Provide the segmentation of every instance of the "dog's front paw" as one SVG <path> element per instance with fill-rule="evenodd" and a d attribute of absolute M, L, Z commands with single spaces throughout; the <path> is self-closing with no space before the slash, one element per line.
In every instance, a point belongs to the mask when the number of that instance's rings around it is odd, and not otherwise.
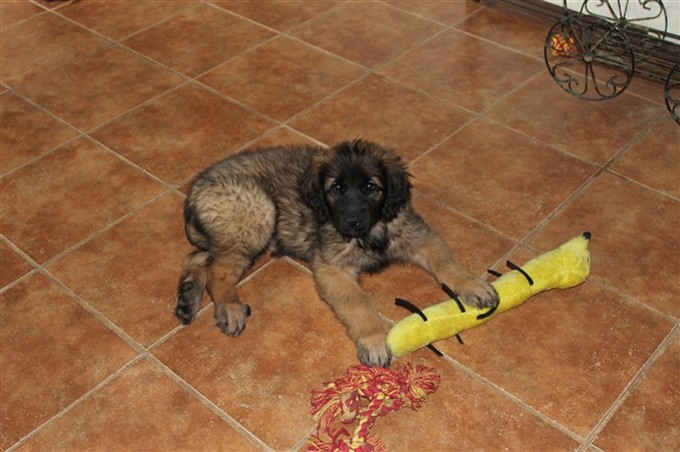
<path fill-rule="evenodd" d="M 251 309 L 249 305 L 238 303 L 228 303 L 226 304 L 220 304 L 216 305 L 214 319 L 215 317 L 216 326 L 224 333 L 230 336 L 239 336 L 245 328 L 248 317 L 251 315 Z"/>
<path fill-rule="evenodd" d="M 499 297 L 497 291 L 490 283 L 478 278 L 470 278 L 458 287 L 459 294 L 468 305 L 476 307 L 493 307 L 499 304 Z"/>
<path fill-rule="evenodd" d="M 357 355 L 361 363 L 373 367 L 377 366 L 382 367 L 389 367 L 392 361 L 392 355 L 386 343 L 386 338 L 385 334 L 377 334 L 361 339 L 357 343 Z"/>

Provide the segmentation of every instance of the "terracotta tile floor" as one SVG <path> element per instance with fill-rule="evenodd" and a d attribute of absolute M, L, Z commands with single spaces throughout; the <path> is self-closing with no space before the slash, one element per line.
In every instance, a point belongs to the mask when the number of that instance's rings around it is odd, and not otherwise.
<path fill-rule="evenodd" d="M 342 2 L 195 1 L 55 2 L 2 0 L 0 95 L 2 102 L 1 207 L 1 448 L 5 450 L 301 450 L 312 430 L 310 392 L 356 362 L 354 348 L 328 308 L 318 299 L 308 270 L 297 261 L 263 258 L 241 283 L 240 294 L 255 310 L 245 333 L 233 340 L 215 329 L 209 299 L 194 324 L 182 328 L 173 317 L 174 294 L 181 261 L 190 248 L 183 235 L 181 203 L 190 177 L 218 158 L 258 145 L 311 142 L 326 145 L 361 136 L 397 149 L 409 163 L 415 184 L 414 203 L 479 276 L 510 258 L 519 263 L 586 230 L 592 231 L 592 278 L 577 289 L 538 295 L 526 305 L 464 334 L 465 344 L 441 343 L 444 359 L 421 350 L 399 361 L 429 364 L 442 374 L 443 384 L 418 412 L 403 411 L 378 420 L 373 432 L 392 450 L 680 450 L 680 130 L 663 105 L 662 86 L 642 80 L 614 100 L 592 104 L 566 95 L 549 77 L 542 60 L 543 39 L 550 25 L 464 0 Z M 392 304 L 397 295 L 426 306 L 446 298 L 423 272 L 395 266 L 362 281 L 383 314 L 394 322 L 407 315 Z"/>

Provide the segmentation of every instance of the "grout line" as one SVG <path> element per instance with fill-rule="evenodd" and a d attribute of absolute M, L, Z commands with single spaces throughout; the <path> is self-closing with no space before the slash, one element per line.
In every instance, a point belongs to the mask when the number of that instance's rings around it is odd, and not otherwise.
<path fill-rule="evenodd" d="M 585 439 L 565 426 L 540 411 L 502 387 L 483 376 L 472 369 L 464 365 L 448 355 L 444 354 L 444 360 L 476 381 L 482 384 L 490 389 L 494 392 L 511 401 L 527 412 L 546 424 L 547 424 L 579 443 L 583 443 Z"/>
<path fill-rule="evenodd" d="M 26 97 L 20 92 L 14 89 L 11 89 L 5 93 L 14 96 L 29 104 L 32 107 L 46 114 L 64 126 L 70 129 L 76 133 L 74 137 L 56 145 L 43 153 L 22 163 L 15 167 L 8 170 L 0 175 L 0 181 L 26 167 L 31 165 L 41 160 L 59 149 L 76 141 L 84 137 L 84 133 L 73 125 Z"/>
<path fill-rule="evenodd" d="M 489 121 L 505 129 L 513 132 L 524 137 L 533 142 L 538 143 L 565 157 L 575 160 L 588 165 L 594 166 L 603 170 L 605 164 L 590 160 L 582 156 L 568 152 L 550 143 L 519 129 L 514 128 L 508 124 L 502 122 L 486 115 L 491 108 L 485 111 L 484 118 Z M 532 82 L 545 74 L 538 74 L 528 83 Z M 497 103 L 492 108 L 493 108 L 499 104 Z"/>
<path fill-rule="evenodd" d="M 166 192 L 170 192 L 180 196 L 182 198 L 186 197 L 178 188 L 182 186 L 182 184 L 174 186 L 137 164 L 100 141 L 88 135 L 86 138 L 118 160 L 150 179 L 162 187 Z"/>
<path fill-rule="evenodd" d="M 486 230 L 502 237 L 514 243 L 519 244 L 521 243 L 521 241 L 490 225 L 485 223 L 461 210 L 458 209 L 454 206 L 444 203 L 435 196 L 431 195 L 416 188 L 412 188 L 413 192 L 427 201 L 436 205 L 440 208 L 456 215 Z"/>
<path fill-rule="evenodd" d="M 612 155 L 602 166 L 604 170 L 610 170 L 612 166 L 627 154 L 628 154 L 635 144 L 639 142 L 646 133 L 657 124 L 662 121 L 663 117 L 660 112 L 658 117 L 650 121 L 650 122 L 647 126 L 640 130 L 640 132 L 633 137 Z"/>
<path fill-rule="evenodd" d="M 127 40 L 152 29 L 162 25 L 175 19 L 184 14 L 188 13 L 192 10 L 197 9 L 201 5 L 206 3 L 202 1 L 198 1 L 194 2 L 186 2 L 186 6 L 171 14 L 151 24 L 141 28 L 128 34 L 114 39 L 118 43 Z M 92 31 L 98 33 L 96 30 L 92 29 Z M 137 0 L 141 2 L 145 0 Z"/>
<path fill-rule="evenodd" d="M 149 351 L 158 347 L 176 335 L 180 331 L 189 326 L 190 325 L 177 325 L 177 326 L 162 336 L 149 346 L 146 350 Z M 277 258 L 272 258 L 254 271 L 238 282 L 237 289 L 245 285 L 278 260 Z M 214 309 L 213 307 L 214 303 L 212 301 L 208 301 L 205 306 L 199 309 L 194 318 L 194 321 L 205 314 L 205 313 Z M 203 305 L 203 298 L 201 303 Z"/>
<path fill-rule="evenodd" d="M 237 432 L 246 438 L 254 444 L 265 450 L 272 451 L 272 449 L 268 446 L 256 435 L 249 430 L 242 424 L 235 419 L 206 396 L 177 374 L 164 363 L 150 353 L 146 353 L 144 358 L 162 372 L 165 376 L 169 378 L 174 382 L 182 389 L 197 400 L 204 406 L 215 414 Z"/>
<path fill-rule="evenodd" d="M 373 69 L 366 67 L 303 41 L 289 34 L 303 27 L 306 23 L 328 14 L 340 6 L 340 4 L 299 24 L 286 31 L 274 30 L 276 34 L 271 38 L 267 39 L 256 46 L 243 52 L 192 78 L 140 53 L 133 50 L 120 42 L 146 30 L 154 27 L 203 4 L 223 11 L 264 28 L 270 28 L 264 25 L 208 2 L 202 1 L 195 5 L 188 6 L 167 18 L 118 40 L 114 40 L 89 29 L 53 10 L 48 9 L 44 6 L 34 2 L 49 13 L 61 17 L 110 41 L 116 46 L 129 51 L 149 62 L 170 71 L 175 74 L 181 76 L 184 81 L 178 85 L 134 107 L 115 117 L 110 119 L 86 132 L 82 132 L 60 118 L 36 104 L 32 104 L 79 132 L 77 137 L 52 149 L 46 153 L 0 176 L 0 181 L 6 174 L 11 174 L 23 166 L 39 160 L 48 154 L 71 142 L 84 137 L 94 142 L 123 162 L 160 184 L 166 191 L 159 194 L 83 240 L 75 244 L 47 261 L 42 265 L 36 262 L 4 236 L 0 236 L 1 240 L 18 253 L 25 260 L 34 267 L 32 270 L 0 290 L 1 293 L 39 272 L 48 277 L 52 282 L 57 283 L 62 290 L 67 289 L 67 294 L 110 329 L 123 338 L 126 342 L 130 341 L 140 347 L 141 354 L 117 371 L 110 375 L 98 385 L 93 388 L 56 415 L 8 449 L 14 451 L 36 434 L 63 416 L 84 400 L 88 398 L 126 370 L 144 358 L 148 361 L 203 404 L 240 433 L 245 436 L 256 445 L 271 450 L 263 442 L 205 396 L 190 385 L 163 363 L 150 353 L 151 351 L 176 335 L 184 326 L 178 325 L 151 345 L 145 348 L 110 321 L 106 317 L 75 294 L 72 290 L 62 283 L 45 268 L 70 253 L 77 248 L 99 237 L 119 224 L 160 199 L 168 193 L 185 196 L 178 190 L 186 181 L 174 187 L 144 169 L 93 138 L 90 134 L 103 127 L 122 116 L 132 112 L 190 83 L 197 85 L 209 90 L 230 102 L 275 124 L 273 128 L 258 136 L 244 145 L 240 149 L 244 148 L 279 130 L 289 130 L 320 144 L 321 142 L 289 125 L 293 120 L 316 108 L 321 104 L 347 90 L 371 76 L 379 76 L 413 90 L 417 90 L 440 103 L 450 107 L 468 111 L 459 106 L 424 91 L 390 79 L 379 73 L 382 68 L 400 58 L 405 54 L 424 45 L 430 40 L 450 29 L 490 43 L 516 53 L 520 52 L 471 34 L 453 27 L 485 9 L 480 8 L 467 15 L 452 25 L 448 25 L 444 29 L 380 66 Z M 278 121 L 219 92 L 201 83 L 197 79 L 235 58 L 252 51 L 276 39 L 287 38 L 295 40 L 342 61 L 348 62 L 366 70 L 366 73 L 310 105 L 305 109 L 283 121 Z M 603 166 L 588 179 L 557 207 L 526 236 L 519 241 L 461 212 L 450 206 L 443 206 L 449 210 L 471 221 L 512 241 L 515 245 L 511 249 L 509 253 L 513 253 L 522 246 L 526 246 L 529 241 L 539 233 L 558 215 L 586 190 L 596 180 L 613 165 L 629 151 L 632 143 L 647 132 L 651 125 L 642 131 L 629 143 L 620 150 Z M 656 351 L 645 364 L 617 401 L 609 410 L 607 414 L 612 414 L 608 417 L 604 416 L 596 427 L 582 445 L 582 449 L 588 447 L 594 447 L 592 443 L 601 430 L 639 382 L 643 379 L 649 369 L 658 358 L 668 347 L 672 339 L 679 334 L 677 324 Z M 578 441 L 583 443 L 584 439 L 552 419 L 546 416 L 517 397 L 507 392 L 501 387 L 447 356 L 447 361 L 472 376 L 475 380 L 479 381 L 508 398 L 538 418 Z M 530 78 L 527 82 L 516 87 L 504 96 L 497 99 L 478 114 L 474 112 L 473 117 L 438 143 L 435 144 L 415 158 L 412 163 L 419 160 L 464 128 L 483 117 L 489 120 L 485 115 L 493 108 L 509 96 L 540 76 L 546 74 L 542 72 Z M 278 259 L 272 259 L 239 282 L 239 288 L 253 279 Z M 292 259 L 284 258 L 287 263 L 309 273 L 308 269 Z M 649 309 L 668 318 L 665 314 L 661 313 L 627 295 L 626 297 L 643 305 Z M 294 445 L 301 448 L 312 430 L 309 434 Z M 210 309 L 210 303 L 198 313 L 197 317 Z M 106 46 L 92 54 L 111 48 L 111 46 Z M 597 281 L 608 290 L 613 289 Z M 423 18 L 434 23 L 440 23 L 428 18 Z M 407 11 L 399 10 L 412 15 L 418 15 Z M 574 158 L 578 158 L 567 153 L 559 151 Z M 393 8 L 397 7 L 390 4 L 386 4 Z M 119 329 L 125 337 L 118 333 Z M 107 322 L 102 322 L 101 316 Z M 56 8 L 70 4 L 70 2 Z M 641 184 L 645 188 L 652 188 Z M 43 10 L 39 15 L 45 14 Z M 659 351 L 665 343 L 663 350 Z M 133 348 L 138 351 L 138 346 Z M 15 91 L 11 87 L 9 91 Z M 595 430 L 599 427 L 599 431 Z"/>
<path fill-rule="evenodd" d="M 680 198 L 676 197 L 671 194 L 643 183 L 630 177 L 613 170 L 607 170 L 606 173 L 610 175 L 615 176 L 648 191 L 655 193 L 655 194 L 676 202 L 680 202 Z"/>
<path fill-rule="evenodd" d="M 70 403 L 56 414 L 34 429 L 15 443 L 10 446 L 5 452 L 12 452 L 16 450 L 54 423 L 65 416 L 82 403 L 97 393 L 105 387 L 112 381 L 117 378 L 123 373 L 140 361 L 144 357 L 137 355 L 117 370 L 108 375 L 100 382 Z"/>
<path fill-rule="evenodd" d="M 316 426 L 311 428 L 306 432 L 302 438 L 289 449 L 289 451 L 294 452 L 299 452 L 307 450 L 307 446 L 310 437 L 314 434 L 316 430 Z"/>
<path fill-rule="evenodd" d="M 602 289 L 612 293 L 618 296 L 624 302 L 639 308 L 643 308 L 650 313 L 656 316 L 667 320 L 672 323 L 680 323 L 680 319 L 674 317 L 670 314 L 664 312 L 642 301 L 638 298 L 621 290 L 613 286 L 593 275 L 590 275 L 588 280 Z"/>
<path fill-rule="evenodd" d="M 589 448 L 619 409 L 635 389 L 639 385 L 649 372 L 651 368 L 670 346 L 676 337 L 680 335 L 680 325 L 676 324 L 661 342 L 658 346 L 628 384 L 622 391 L 618 397 L 604 414 L 586 438 L 578 452 L 584 452 Z"/>
<path fill-rule="evenodd" d="M 493 120 L 487 117 L 487 113 L 493 109 L 515 93 L 522 89 L 544 74 L 541 71 L 532 76 L 528 77 L 525 81 L 516 85 L 506 93 L 498 97 L 479 112 L 471 110 L 459 105 L 445 100 L 420 88 L 414 87 L 385 75 L 380 75 L 388 80 L 407 88 L 415 90 L 438 102 L 451 108 L 457 108 L 472 115 L 471 118 L 462 124 L 455 130 L 410 161 L 409 165 L 415 164 L 427 156 L 434 150 L 450 139 L 455 135 L 475 122 L 481 119 L 488 120 L 496 123 L 508 128 L 508 127 Z M 524 134 L 533 140 L 541 143 L 546 144 L 540 140 Z"/>
<path fill-rule="evenodd" d="M 13 281 L 12 281 L 3 287 L 0 287 L 0 294 L 2 294 L 14 287 L 22 283 L 23 281 L 28 279 L 38 272 L 41 267 L 39 263 L 38 263 L 8 238 L 4 234 L 0 234 L 0 242 L 4 243 L 32 267 L 30 270 Z"/>
<path fill-rule="evenodd" d="M 102 324 L 114 333 L 135 351 L 139 354 L 145 353 L 145 347 L 129 335 L 120 327 L 112 321 L 107 318 L 104 314 L 94 307 L 72 289 L 46 269 L 41 268 L 40 273 L 54 284 L 63 292 L 84 309 Z"/>
<path fill-rule="evenodd" d="M 45 268 L 53 264 L 78 248 L 100 237 L 115 227 L 156 202 L 166 195 L 170 193 L 169 191 L 162 191 L 157 195 L 152 197 L 135 208 L 103 226 L 103 227 L 93 232 L 85 238 L 73 244 L 44 262 L 41 266 Z"/>
<path fill-rule="evenodd" d="M 526 245 L 538 235 L 558 216 L 562 213 L 591 186 L 604 174 L 602 170 L 598 169 L 596 172 L 587 178 L 569 195 L 565 197 L 561 203 L 557 206 L 533 227 L 521 241 L 522 245 Z M 580 233 L 585 231 L 575 231 Z"/>

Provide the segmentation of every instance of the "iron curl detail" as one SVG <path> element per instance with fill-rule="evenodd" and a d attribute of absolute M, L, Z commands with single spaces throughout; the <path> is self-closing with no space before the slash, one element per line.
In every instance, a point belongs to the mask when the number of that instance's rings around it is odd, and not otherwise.
<path fill-rule="evenodd" d="M 665 85 L 664 96 L 666 105 L 671 115 L 676 122 L 680 125 L 680 62 L 678 62 L 669 73 Z"/>
<path fill-rule="evenodd" d="M 632 80 L 635 68 L 635 58 L 629 41 L 625 34 L 607 21 L 588 15 L 574 15 L 564 17 L 552 27 L 546 39 L 544 50 L 545 62 L 552 77 L 561 88 L 576 97 L 591 100 L 604 100 L 614 98 L 627 89 Z"/>

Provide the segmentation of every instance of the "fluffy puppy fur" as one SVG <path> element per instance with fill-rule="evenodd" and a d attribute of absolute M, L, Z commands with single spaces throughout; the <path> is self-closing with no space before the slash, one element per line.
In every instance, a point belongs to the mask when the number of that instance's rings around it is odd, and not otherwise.
<path fill-rule="evenodd" d="M 387 326 L 360 285 L 360 273 L 378 271 L 393 262 L 416 264 L 476 306 L 492 306 L 498 303 L 497 294 L 491 285 L 473 276 L 464 268 L 446 243 L 423 221 L 410 204 L 411 185 L 406 167 L 396 154 L 368 141 L 342 142 L 331 149 L 312 147 L 276 147 L 241 153 L 218 162 L 203 171 L 193 183 L 185 202 L 185 227 L 187 238 L 196 249 L 185 258 L 177 296 L 176 316 L 184 324 L 192 323 L 206 289 L 214 303 L 214 316 L 217 327 L 232 337 L 241 333 L 251 312 L 250 307 L 241 303 L 235 286 L 256 257 L 269 248 L 276 254 L 292 256 L 310 263 L 319 295 L 342 321 L 355 344 L 360 362 L 373 366 L 389 366 L 392 358 L 385 342 Z"/>

